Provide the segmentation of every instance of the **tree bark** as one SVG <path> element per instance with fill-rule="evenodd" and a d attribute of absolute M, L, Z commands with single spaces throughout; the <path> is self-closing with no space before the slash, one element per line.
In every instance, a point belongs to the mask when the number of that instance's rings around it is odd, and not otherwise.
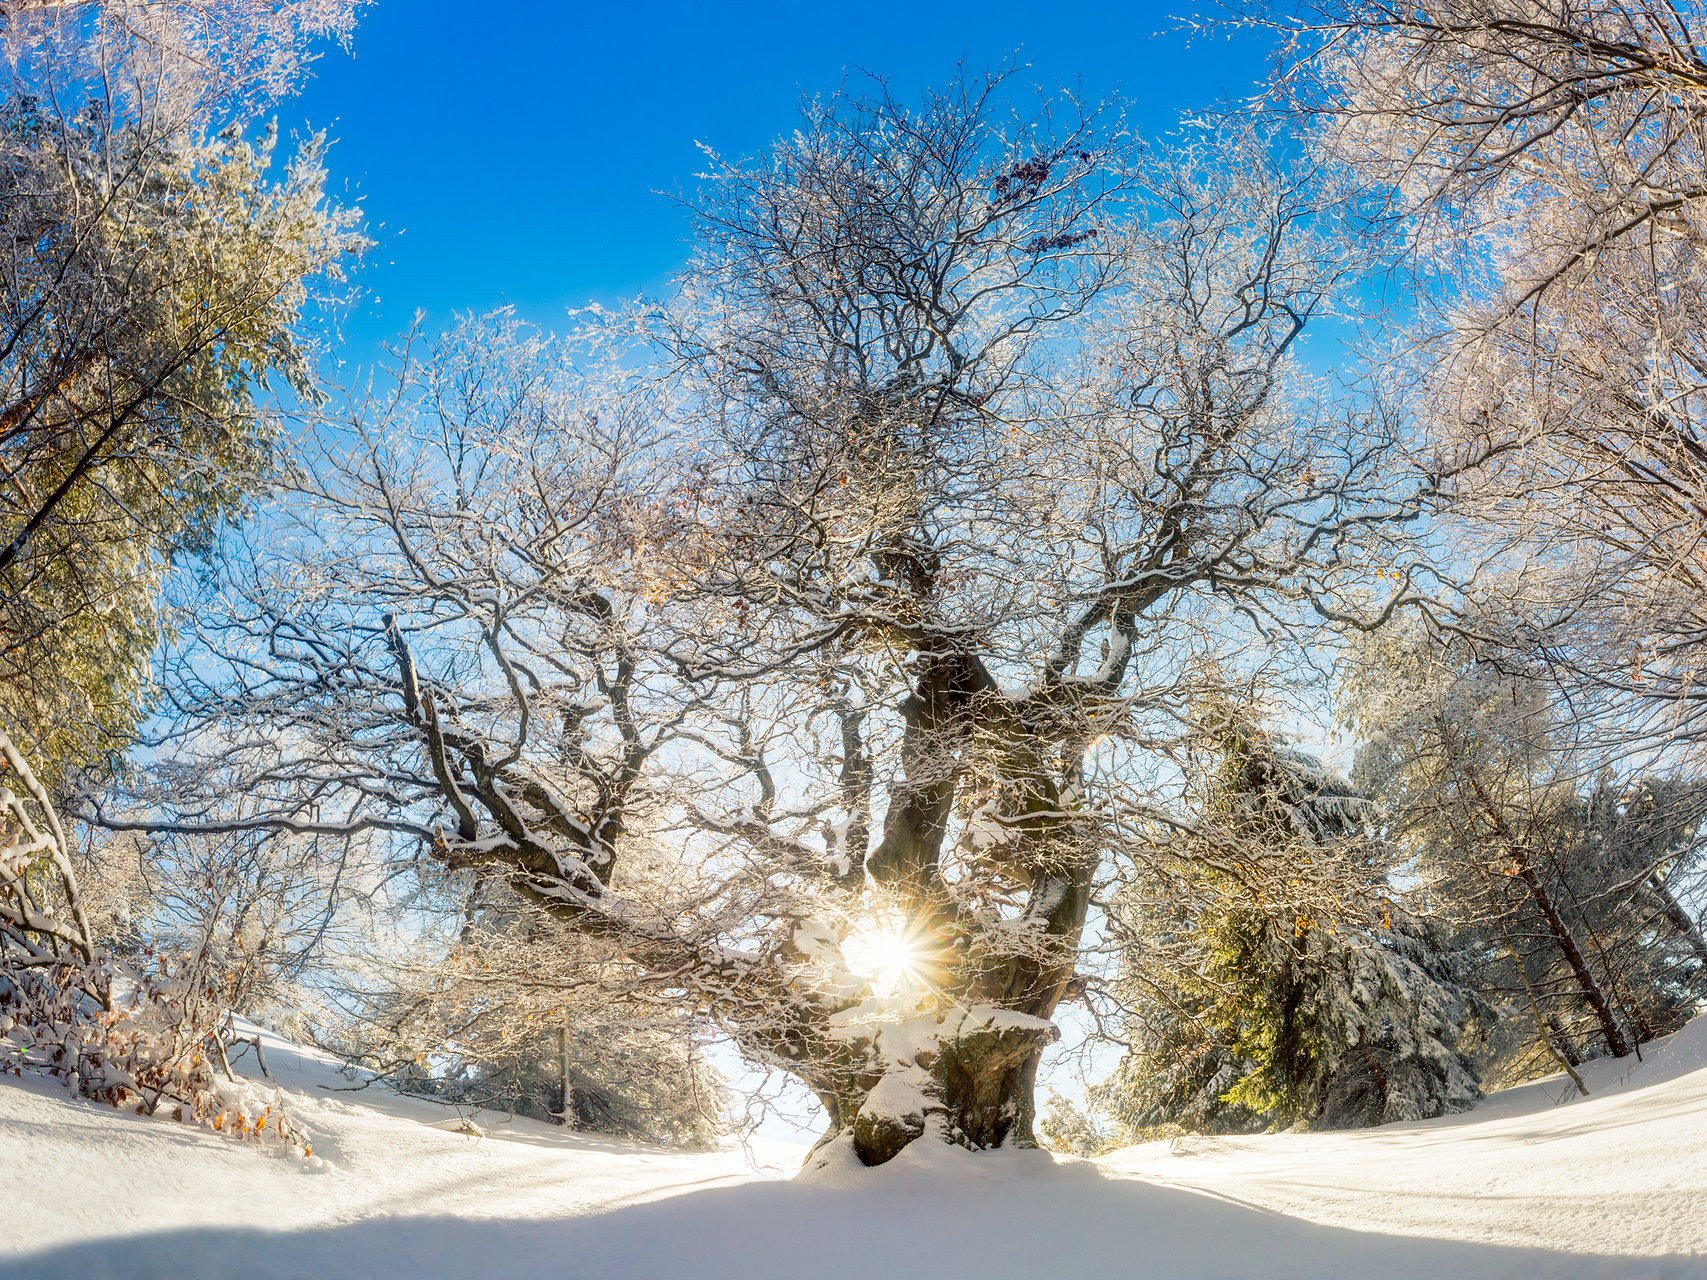
<path fill-rule="evenodd" d="M 833 1110 L 849 1115 L 853 1150 L 865 1166 L 884 1164 L 916 1140 L 941 1140 L 973 1150 L 1035 1145 L 1032 1129 L 1036 1072 L 1043 1047 L 1051 1037 L 1033 1026 L 1004 1024 L 980 1025 L 963 1010 L 947 1012 L 947 1020 L 965 1019 L 975 1024 L 958 1028 L 945 1025 L 945 1034 L 934 1047 L 919 1053 L 914 1064 L 919 1070 L 896 1073 L 903 1078 L 913 1076 L 921 1088 L 922 1105 L 917 1111 L 901 1112 L 889 1105 L 870 1105 L 880 1100 L 888 1075 L 869 1080 L 864 1098 L 846 1100 Z"/>
<path fill-rule="evenodd" d="M 1629 1056 L 1631 1046 L 1612 1011 L 1610 1003 L 1594 976 L 1574 938 L 1534 869 L 1527 851 L 1507 825 L 1501 811 L 1472 773 L 1467 780 L 1481 803 L 1490 826 L 1509 856 L 1513 859 L 1514 868 L 1544 920 L 1555 944 L 1566 961 L 1600 1027 L 1609 1051 L 1616 1057 Z"/>
<path fill-rule="evenodd" d="M 854 1152 L 867 1165 L 884 1163 L 934 1127 L 941 1139 L 976 1150 L 1033 1144 L 1034 1092 L 1041 1052 L 1058 1035 L 1050 1020 L 1076 969 L 1076 947 L 1088 911 L 1095 861 L 1074 845 L 1076 818 L 1065 810 L 1062 790 L 1046 768 L 1038 736 L 1019 723 L 976 656 L 950 652 L 928 658 L 902 708 L 904 782 L 895 789 L 881 839 L 865 862 L 871 880 L 902 896 L 912 926 L 939 951 L 940 980 L 933 984 L 941 1033 L 927 1049 L 885 1074 L 847 1080 L 845 1095 L 826 1103 L 834 1128 L 851 1128 Z M 997 817 L 1009 837 L 998 853 L 1003 873 L 1029 889 L 1025 909 L 1011 924 L 1021 944 L 1006 953 L 971 958 L 964 950 L 968 927 L 941 876 L 940 859 L 954 800 L 968 768 L 960 752 L 971 739 L 998 753 L 983 769 L 1014 789 Z M 922 1098 L 915 1111 L 893 1104 L 889 1089 L 897 1096 Z"/>
<path fill-rule="evenodd" d="M 1547 1015 L 1544 1021 L 1544 1029 L 1552 1043 L 1556 1045 L 1558 1054 L 1570 1069 L 1582 1065 L 1582 1058 L 1568 1032 L 1559 1022 L 1556 1016 Z"/>
<path fill-rule="evenodd" d="M 558 1064 L 560 1080 L 560 1110 L 561 1122 L 565 1128 L 574 1128 L 574 1098 L 570 1070 L 569 1035 L 567 1025 L 559 1027 L 557 1032 L 558 1052 Z"/>

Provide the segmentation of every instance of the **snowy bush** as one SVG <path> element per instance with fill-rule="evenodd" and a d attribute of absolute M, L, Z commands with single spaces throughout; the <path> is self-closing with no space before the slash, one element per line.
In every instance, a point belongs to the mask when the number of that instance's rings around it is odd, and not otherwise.
<path fill-rule="evenodd" d="M 35 1070 L 60 1080 L 72 1094 L 144 1114 L 161 1112 L 252 1140 L 272 1139 L 306 1155 L 309 1146 L 285 1115 L 276 1090 L 270 1100 L 236 1081 L 218 1082 L 213 1065 L 224 1058 L 221 1028 L 227 1016 L 222 976 L 205 950 L 199 956 L 145 953 L 141 964 L 122 962 L 95 944 L 60 821 L 44 789 L 7 735 L 0 731 L 0 756 L 24 794 L 0 786 L 5 844 L 0 850 L 0 1045 L 7 1050 L 3 1065 L 18 1074 Z"/>
<path fill-rule="evenodd" d="M 678 1010 L 647 1003 L 631 967 L 618 963 L 607 948 L 583 938 L 494 883 L 476 887 L 473 897 L 486 904 L 448 947 L 427 940 L 367 967 L 365 990 L 346 992 L 343 1016 L 323 1031 L 324 1044 L 361 1067 L 387 1076 L 400 1089 L 468 1107 L 519 1114 L 620 1137 L 672 1146 L 711 1147 L 725 1131 L 730 1095 L 720 1075 L 706 1061 L 692 1021 Z"/>
<path fill-rule="evenodd" d="M 1112 1135 L 1098 1126 L 1094 1117 L 1052 1088 L 1047 1092 L 1047 1104 L 1038 1127 L 1043 1145 L 1056 1152 L 1087 1158 L 1097 1156 L 1123 1144 L 1123 1128 Z"/>

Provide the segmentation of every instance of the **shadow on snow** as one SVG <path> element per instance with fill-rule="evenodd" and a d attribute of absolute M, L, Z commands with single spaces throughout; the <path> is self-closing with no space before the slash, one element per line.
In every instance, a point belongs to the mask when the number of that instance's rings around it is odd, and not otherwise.
<path fill-rule="evenodd" d="M 549 1277 L 561 1280 L 1052 1280 L 1259 1280 L 1698 1280 L 1707 1275 L 1707 1260 L 1690 1257 L 1611 1257 L 1386 1235 L 1321 1226 L 1207 1196 L 1107 1175 L 1086 1161 L 1048 1167 L 1037 1156 L 964 1161 L 955 1171 L 884 1170 L 857 1187 L 761 1182 L 693 1191 L 580 1218 L 533 1220 L 397 1216 L 302 1230 L 195 1228 L 82 1242 L 0 1262 L 0 1277 L 94 1280 L 224 1280 L 228 1277 L 329 1280 Z"/>

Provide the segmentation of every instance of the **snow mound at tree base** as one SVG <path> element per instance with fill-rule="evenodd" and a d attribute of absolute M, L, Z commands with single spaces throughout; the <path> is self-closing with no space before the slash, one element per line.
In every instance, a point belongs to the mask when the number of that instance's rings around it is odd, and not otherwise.
<path fill-rule="evenodd" d="M 364 1278 L 523 1277 L 701 1280 L 924 1280 L 1102 1277 L 1453 1280 L 1693 1280 L 1707 1276 L 1707 1023 L 1699 1021 L 1641 1063 L 1591 1063 L 1588 1098 L 1565 1102 L 1558 1079 L 1507 1090 L 1466 1115 L 1355 1132 L 1191 1140 L 1134 1148 L 1094 1163 L 1023 1150 L 976 1155 L 942 1147 L 851 1176 L 792 1182 L 805 1148 L 758 1148 L 758 1168 L 739 1147 L 712 1154 L 674 1153 L 484 1114 L 479 1138 L 430 1127 L 453 1117 L 442 1107 L 369 1088 L 354 1091 L 317 1056 L 270 1039 L 266 1050 L 298 1120 L 313 1133 L 319 1167 L 187 1128 L 74 1101 L 38 1081 L 0 1084 L 0 1277 Z"/>

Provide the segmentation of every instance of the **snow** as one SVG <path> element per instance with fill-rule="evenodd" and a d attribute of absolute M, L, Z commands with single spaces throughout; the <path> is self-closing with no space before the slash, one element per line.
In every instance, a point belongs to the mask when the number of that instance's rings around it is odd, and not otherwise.
<path fill-rule="evenodd" d="M 1707 1020 L 1704 1016 L 1667 1042 L 1642 1047 L 1646 1060 L 1600 1060 L 1579 1069 L 1590 1095 L 1583 1099 L 1563 1073 L 1493 1095 L 1469 1114 L 1342 1133 L 1264 1135 L 1250 1138 L 1192 1138 L 1131 1148 L 1107 1159 L 1109 1169 L 1166 1186 L 1179 1186 L 1324 1225 L 1410 1237 L 1436 1236 L 1446 1221 L 1454 1238 L 1484 1244 L 1528 1248 L 1569 1247 L 1625 1256 L 1695 1253 L 1702 1256 L 1684 1274 L 1707 1276 Z"/>
<path fill-rule="evenodd" d="M 1094 1162 L 1016 1151 L 974 1156 L 919 1142 L 882 1170 L 838 1168 L 811 1181 L 786 1180 L 805 1152 L 776 1143 L 697 1155 L 622 1143 L 486 1113 L 476 1117 L 482 1137 L 450 1131 L 462 1117 L 440 1106 L 371 1088 L 352 1091 L 325 1059 L 266 1035 L 268 1060 L 316 1154 L 307 1161 L 164 1120 L 139 1118 L 75 1100 L 39 1079 L 0 1083 L 0 1277 L 373 1277 L 584 1277 L 588 1280 L 800 1280 L 1039 1277 L 1327 1280 L 1707 1278 L 1707 1017 L 1666 1043 L 1645 1047 L 1646 1063 L 1590 1063 L 1584 1099 L 1560 1076 L 1499 1093 L 1468 1114 L 1357 1132 L 1190 1139 L 1135 1147 Z"/>

